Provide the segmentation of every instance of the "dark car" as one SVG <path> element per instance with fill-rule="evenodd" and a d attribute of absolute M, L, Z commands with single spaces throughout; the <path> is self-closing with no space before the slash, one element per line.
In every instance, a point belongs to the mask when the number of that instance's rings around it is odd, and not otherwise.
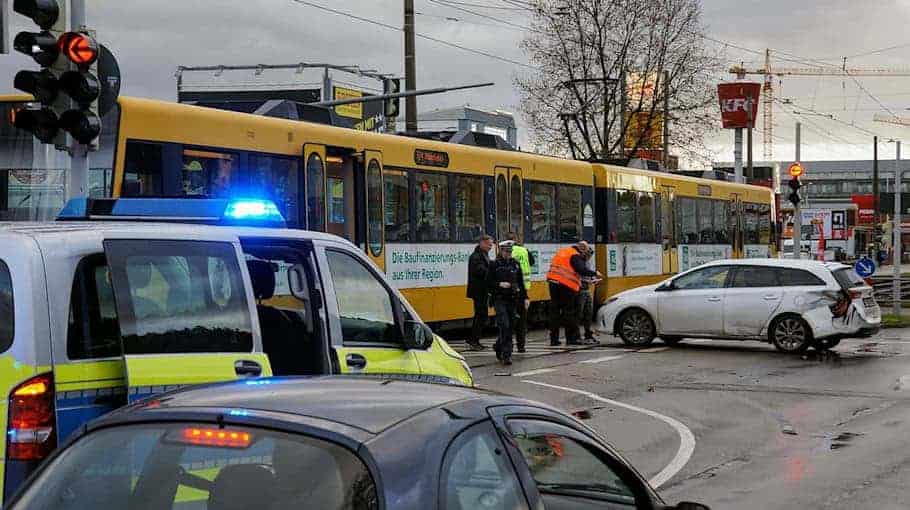
<path fill-rule="evenodd" d="M 622 509 L 667 509 L 658 496 L 619 454 L 585 425 L 551 407 L 521 399 L 468 388 L 362 377 L 262 379 L 203 386 L 180 390 L 122 409 L 84 426 L 30 478 L 8 505 L 8 509 L 77 509 L 88 508 L 153 510 L 166 508 L 212 510 L 305 508 L 320 509 Z M 683 503 L 674 508 L 699 509 L 700 505 Z"/>

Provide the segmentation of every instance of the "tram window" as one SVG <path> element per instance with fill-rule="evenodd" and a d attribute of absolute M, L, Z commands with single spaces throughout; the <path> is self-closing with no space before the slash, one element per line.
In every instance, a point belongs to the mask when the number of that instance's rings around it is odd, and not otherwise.
<path fill-rule="evenodd" d="M 770 244 L 772 235 L 771 205 L 761 204 L 758 212 L 759 216 L 758 223 L 758 240 L 759 244 Z"/>
<path fill-rule="evenodd" d="M 188 149 L 183 151 L 182 182 L 182 196 L 191 196 L 229 197 L 231 186 L 237 178 L 238 170 L 238 159 L 236 155 L 227 153 L 216 152 L 208 150 L 192 150 Z"/>
<path fill-rule="evenodd" d="M 636 204 L 637 196 L 636 192 L 627 190 L 617 190 L 617 226 L 618 236 L 617 241 L 621 243 L 637 242 L 636 229 Z"/>
<path fill-rule="evenodd" d="M 511 176 L 510 189 L 510 232 L 519 233 L 523 231 L 522 210 L 523 204 L 522 181 L 518 175 Z M 479 198 L 482 203 L 482 194 Z"/>
<path fill-rule="evenodd" d="M 386 169 L 384 176 L 385 198 L 385 234 L 386 242 L 406 242 L 411 240 L 410 224 L 410 201 L 408 179 L 407 174 L 402 171 L 393 171 Z"/>
<path fill-rule="evenodd" d="M 309 156 L 307 163 L 307 207 L 308 229 L 316 231 L 325 231 L 325 184 L 324 182 L 325 170 L 322 158 L 317 154 L 314 153 Z"/>
<path fill-rule="evenodd" d="M 558 239 L 557 235 L 556 200 L 556 188 L 554 185 L 538 183 L 534 183 L 530 185 L 531 202 L 531 223 L 530 242 L 556 242 Z"/>
<path fill-rule="evenodd" d="M 731 243 L 730 228 L 730 203 L 723 201 L 714 201 L 714 232 L 715 242 L 719 244 L 726 244 Z"/>
<path fill-rule="evenodd" d="M 249 154 L 249 184 L 251 192 L 270 199 L 274 201 L 282 214 L 287 220 L 290 226 L 297 226 L 299 215 L 299 186 L 297 161 L 293 159 L 256 154 Z"/>
<path fill-rule="evenodd" d="M 656 223 L 655 204 L 656 206 L 655 194 L 644 192 L 639 193 L 638 202 L 639 211 L 638 215 L 639 225 L 639 234 L 638 241 L 644 243 L 651 243 L 656 242 Z"/>
<path fill-rule="evenodd" d="M 581 239 L 582 217 L 582 188 L 573 186 L 559 186 L 559 233 L 561 242 L 575 242 Z"/>
<path fill-rule="evenodd" d="M 382 171 L 381 166 L 378 160 L 373 159 L 368 163 L 367 174 L 368 240 L 371 255 L 378 258 L 382 253 L 383 216 L 382 201 Z"/>
<path fill-rule="evenodd" d="M 128 141 L 126 146 L 124 180 L 121 195 L 126 196 L 164 196 L 164 188 L 162 172 L 163 164 L 162 145 L 156 144 L 132 141 Z"/>
<path fill-rule="evenodd" d="M 482 178 L 459 176 L 454 178 L 455 188 L 455 229 L 457 242 L 475 242 L 484 232 L 484 184 Z"/>
<path fill-rule="evenodd" d="M 448 180 L 446 175 L 422 173 L 416 173 L 417 240 L 418 241 L 450 241 Z"/>
<path fill-rule="evenodd" d="M 699 239 L 699 243 L 704 244 L 712 244 L 715 242 L 714 219 L 714 201 L 705 199 L 696 199 L 697 212 L 697 216 Z"/>
<path fill-rule="evenodd" d="M 758 204 L 744 204 L 744 244 L 759 244 L 759 223 Z"/>
<path fill-rule="evenodd" d="M 696 203 L 695 199 L 681 197 L 677 199 L 678 208 L 677 213 L 678 226 L 679 244 L 698 244 L 699 240 L 697 220 Z"/>
<path fill-rule="evenodd" d="M 508 231 L 509 211 L 508 195 L 509 191 L 505 175 L 499 174 L 496 179 L 496 219 L 497 233 L 496 237 L 502 239 Z"/>

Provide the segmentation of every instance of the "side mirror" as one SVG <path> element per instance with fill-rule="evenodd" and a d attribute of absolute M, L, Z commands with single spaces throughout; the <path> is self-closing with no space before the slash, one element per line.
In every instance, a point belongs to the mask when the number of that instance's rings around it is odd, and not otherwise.
<path fill-rule="evenodd" d="M 304 267 L 300 264 L 296 264 L 288 269 L 288 281 L 291 294 L 297 299 L 305 303 L 305 307 L 301 314 L 304 322 L 307 333 L 312 333 L 314 331 L 309 283 Z"/>
<path fill-rule="evenodd" d="M 405 334 L 404 342 L 407 349 L 425 350 L 431 347 L 434 341 L 434 332 L 425 324 L 418 321 L 406 321 L 404 326 Z"/>
<path fill-rule="evenodd" d="M 676 289 L 676 287 L 672 280 L 671 280 L 662 284 L 654 290 L 660 292 L 665 292 L 672 291 Z"/>
<path fill-rule="evenodd" d="M 692 502 L 681 502 L 674 507 L 674 510 L 711 510 L 708 506 L 703 504 Z"/>

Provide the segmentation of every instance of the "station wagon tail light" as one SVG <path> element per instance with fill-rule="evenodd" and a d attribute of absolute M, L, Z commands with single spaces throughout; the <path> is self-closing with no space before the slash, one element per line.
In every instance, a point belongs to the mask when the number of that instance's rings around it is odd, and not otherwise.
<path fill-rule="evenodd" d="M 57 440 L 55 427 L 56 423 L 54 404 L 53 375 L 48 373 L 39 375 L 23 382 L 12 390 L 8 402 L 9 412 L 7 432 L 7 458 L 11 460 L 22 460 L 31 461 L 44 459 L 56 448 Z"/>
<path fill-rule="evenodd" d="M 246 448 L 251 444 L 252 436 L 249 432 L 235 430 L 215 428 L 188 427 L 181 430 L 179 441 L 184 443 L 202 446 L 206 446 L 232 448 L 237 448 L 241 449 Z"/>

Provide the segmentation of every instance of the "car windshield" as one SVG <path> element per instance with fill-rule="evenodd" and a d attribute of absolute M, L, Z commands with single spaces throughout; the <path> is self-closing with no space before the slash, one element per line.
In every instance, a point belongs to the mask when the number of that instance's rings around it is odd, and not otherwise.
<path fill-rule="evenodd" d="M 866 282 L 851 268 L 842 268 L 833 271 L 833 275 L 842 288 L 848 289 L 854 287 L 865 286 Z"/>
<path fill-rule="evenodd" d="M 338 445 L 310 437 L 252 428 L 181 423 L 179 424 L 128 426 L 102 430 L 83 438 L 57 458 L 39 475 L 12 508 L 19 509 L 37 508 L 62 510 L 91 508 L 145 510 L 179 509 L 206 510 L 258 508 L 378 509 L 376 488 L 368 470 L 356 455 Z"/>

